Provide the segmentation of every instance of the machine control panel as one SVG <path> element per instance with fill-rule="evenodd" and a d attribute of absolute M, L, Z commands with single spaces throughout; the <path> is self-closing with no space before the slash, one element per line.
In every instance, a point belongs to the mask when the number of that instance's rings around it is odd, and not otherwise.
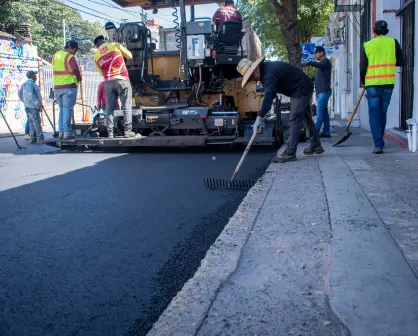
<path fill-rule="evenodd" d="M 207 35 L 211 34 L 211 21 L 207 20 L 208 21 L 193 21 L 187 22 L 186 30 L 186 34 L 189 35 L 198 35 L 207 34 Z"/>
<path fill-rule="evenodd" d="M 204 37 L 203 35 L 191 35 L 187 36 L 187 56 L 189 60 L 204 60 L 205 58 Z"/>

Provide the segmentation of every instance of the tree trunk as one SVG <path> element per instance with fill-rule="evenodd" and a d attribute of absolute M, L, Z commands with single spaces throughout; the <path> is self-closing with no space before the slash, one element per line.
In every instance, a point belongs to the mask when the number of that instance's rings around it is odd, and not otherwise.
<path fill-rule="evenodd" d="M 285 45 L 287 50 L 289 63 L 301 69 L 302 68 L 301 61 L 300 43 L 299 32 L 297 17 L 298 0 L 269 0 L 275 11 L 278 18 L 281 29 L 283 34 L 284 40 Z"/>

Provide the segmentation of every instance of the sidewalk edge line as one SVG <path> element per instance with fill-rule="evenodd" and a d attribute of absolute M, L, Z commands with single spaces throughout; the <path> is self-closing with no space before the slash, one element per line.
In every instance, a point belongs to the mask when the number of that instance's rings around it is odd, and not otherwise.
<path fill-rule="evenodd" d="M 363 193 L 376 213 L 382 224 L 396 246 L 400 252 L 403 258 L 413 274 L 414 274 L 418 281 L 418 274 L 417 272 L 408 259 L 405 255 L 403 250 L 400 246 L 398 242 L 395 238 L 392 233 L 388 228 L 384 220 L 367 193 L 358 179 L 356 174 L 345 160 L 343 157 L 342 159 L 347 166 L 351 172 L 353 176 Z M 415 211 L 417 211 L 412 207 L 400 197 L 401 200 Z M 390 185 L 387 186 L 393 191 L 396 196 L 397 194 Z M 371 166 L 370 168 L 371 171 L 375 172 Z"/>

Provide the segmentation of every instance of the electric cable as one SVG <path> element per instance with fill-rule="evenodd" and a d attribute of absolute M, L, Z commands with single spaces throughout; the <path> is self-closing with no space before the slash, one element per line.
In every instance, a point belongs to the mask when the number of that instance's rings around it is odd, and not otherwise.
<path fill-rule="evenodd" d="M 108 16 L 108 14 L 95 10 L 83 5 L 77 3 L 71 0 L 65 0 L 67 1 L 74 4 L 84 8 L 95 12 L 106 16 L 107 14 Z M 118 20 L 117 18 L 110 16 L 107 17 L 117 20 Z"/>
<path fill-rule="evenodd" d="M 346 15 L 352 24 L 353 27 L 358 36 L 359 38 L 360 36 L 360 35 L 356 27 L 351 19 L 349 14 L 346 13 Z"/>
<path fill-rule="evenodd" d="M 108 20 L 109 19 L 92 13 L 86 12 L 80 9 L 75 8 L 58 1 L 52 0 L 55 3 L 60 5 L 74 10 L 82 13 L 87 14 L 100 19 L 104 20 Z"/>
<path fill-rule="evenodd" d="M 98 4 L 102 6 L 108 7 L 110 8 L 114 8 L 122 11 L 130 15 L 139 18 L 142 22 L 142 18 L 140 16 L 136 15 L 136 12 L 127 10 L 123 9 L 125 8 L 120 8 L 116 6 L 109 4 L 105 2 L 102 3 L 94 0 L 87 0 L 90 2 Z"/>

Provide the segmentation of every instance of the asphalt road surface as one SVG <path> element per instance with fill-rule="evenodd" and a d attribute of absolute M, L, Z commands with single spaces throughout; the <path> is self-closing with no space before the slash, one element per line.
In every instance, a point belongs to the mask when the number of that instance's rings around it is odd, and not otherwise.
<path fill-rule="evenodd" d="M 235 211 L 244 196 L 246 191 L 205 189 L 203 182 L 204 177 L 229 178 L 240 158 L 242 151 L 216 151 L 115 153 L 63 153 L 45 146 L 33 146 L 22 152 L 17 152 L 10 137 L 0 140 L 0 336 L 95 335 L 145 335 L 171 300 L 198 268 L 200 261 Z M 276 151 L 272 149 L 253 150 L 247 157 L 239 177 L 260 177 Z M 18 140 L 25 145 L 23 137 Z"/>

